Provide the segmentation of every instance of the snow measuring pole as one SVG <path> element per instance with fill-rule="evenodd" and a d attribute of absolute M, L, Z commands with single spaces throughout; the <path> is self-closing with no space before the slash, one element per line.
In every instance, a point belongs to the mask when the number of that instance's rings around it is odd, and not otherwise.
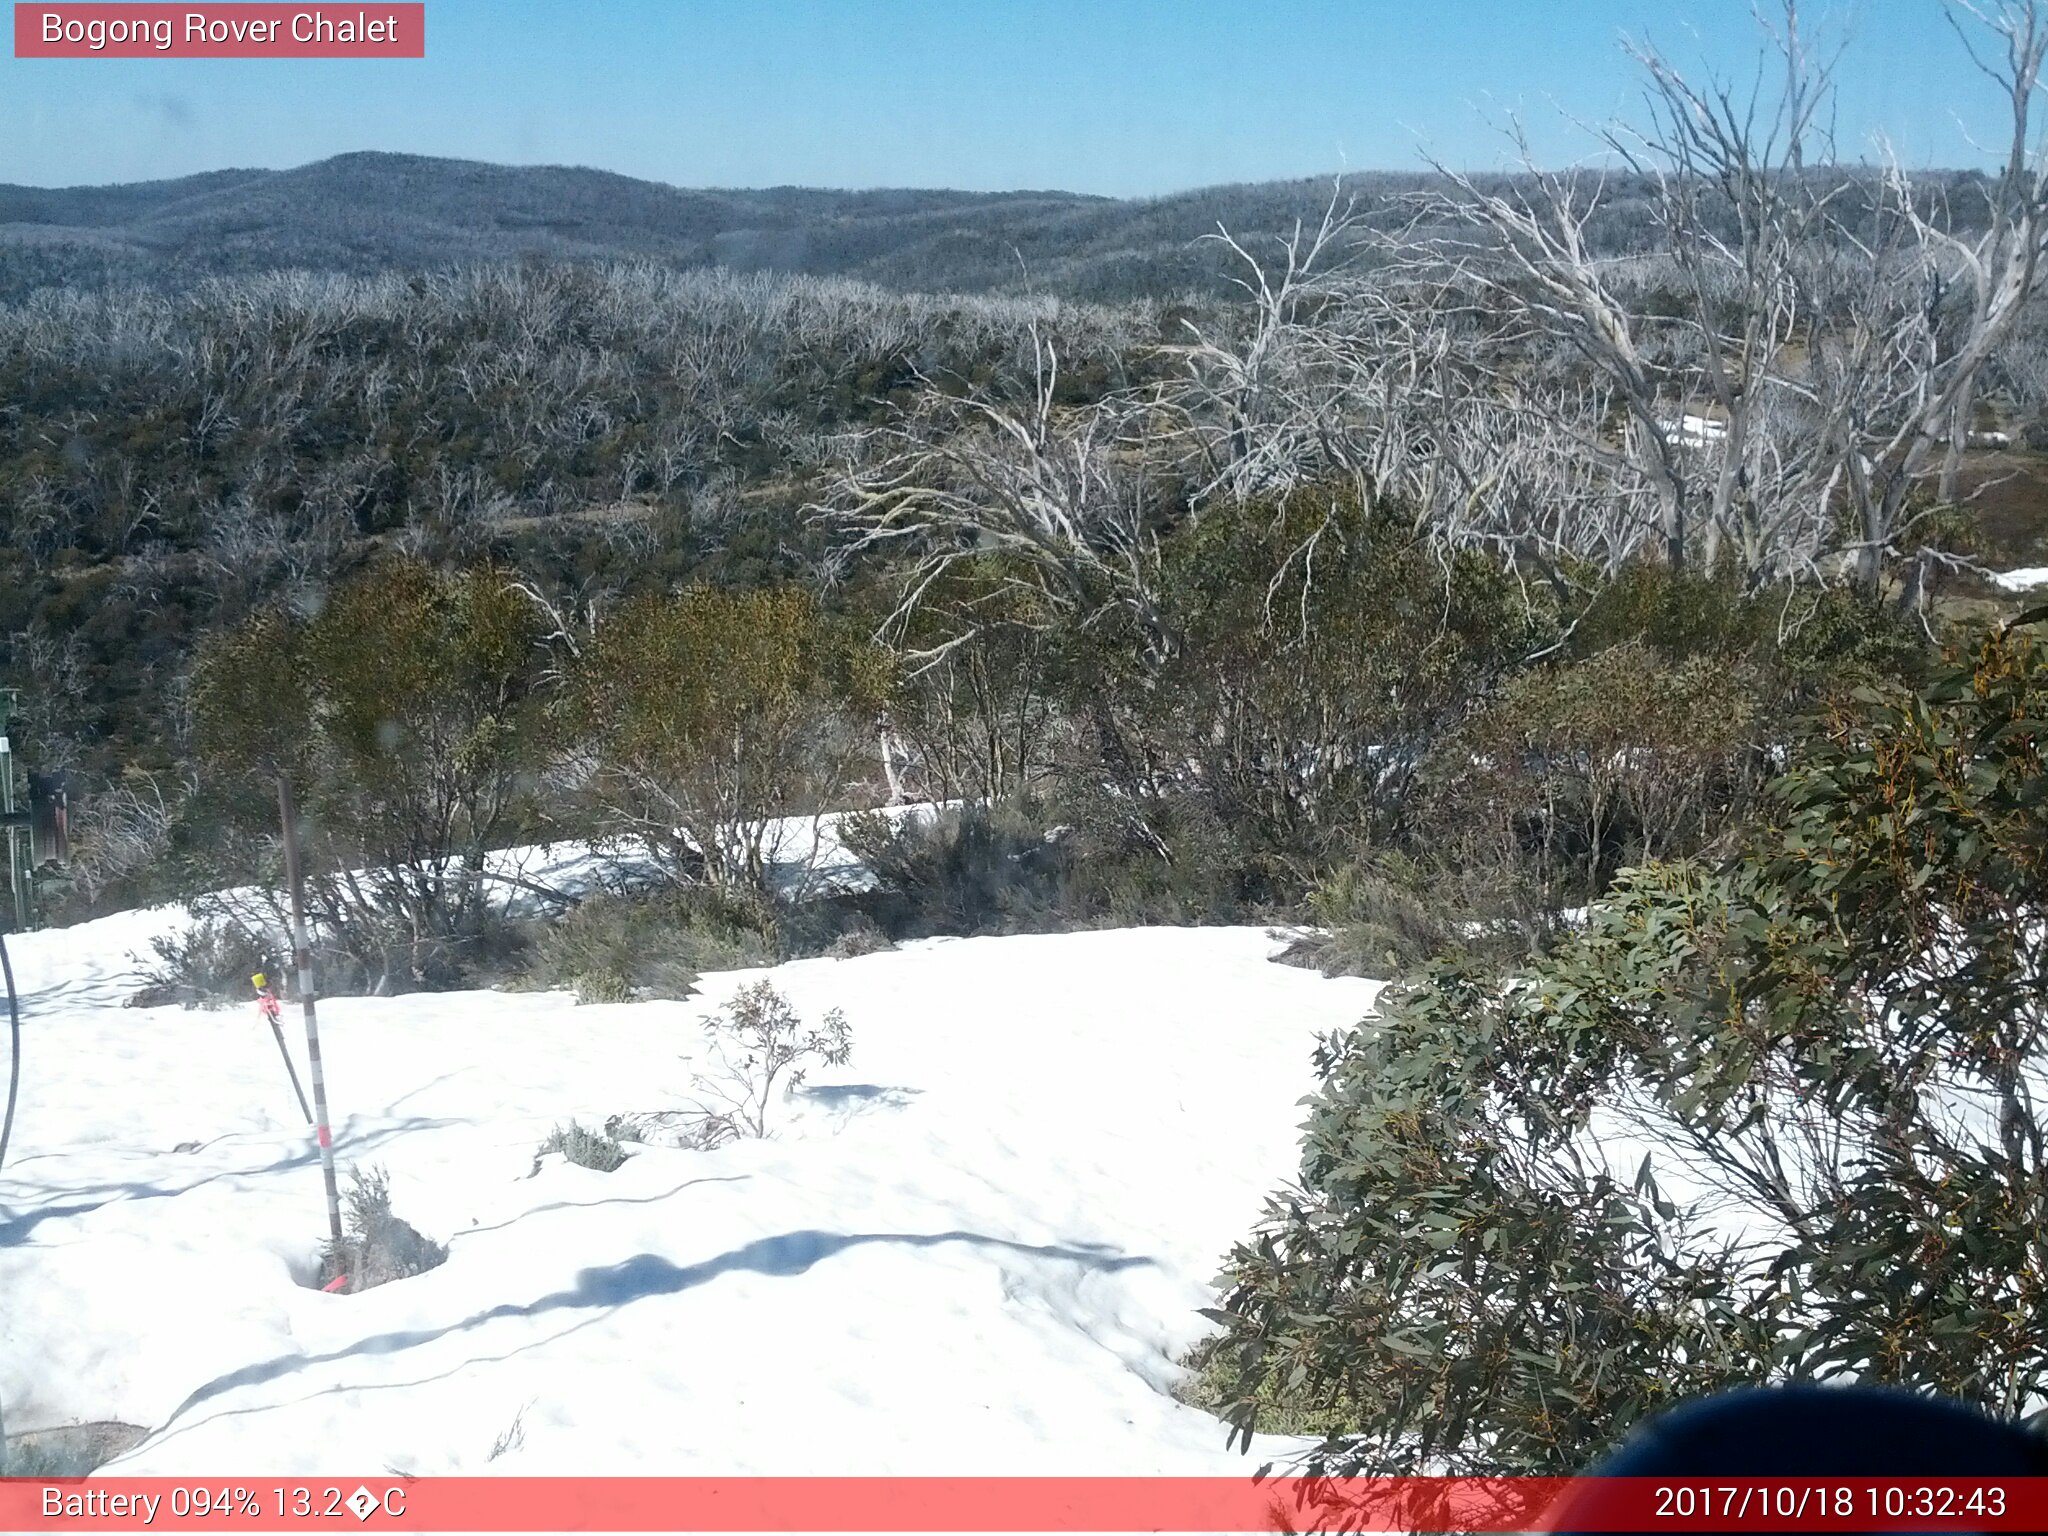
<path fill-rule="evenodd" d="M 278 798 L 292 908 L 294 981 L 302 1001 L 307 1034 L 309 1066 L 331 1237 L 338 1251 L 343 1241 L 331 1132 L 317 1028 L 316 1003 L 310 947 L 304 909 L 303 880 L 294 801 L 288 775 L 278 775 Z"/>

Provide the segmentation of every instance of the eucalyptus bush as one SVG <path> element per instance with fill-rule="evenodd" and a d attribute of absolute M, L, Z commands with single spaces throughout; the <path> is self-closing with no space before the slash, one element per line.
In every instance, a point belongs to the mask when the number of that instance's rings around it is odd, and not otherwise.
<path fill-rule="evenodd" d="M 276 779 L 290 778 L 299 796 L 311 919 L 331 954 L 324 958 L 330 988 L 345 976 L 376 990 L 449 984 L 519 939 L 503 918 L 512 883 L 488 865 L 488 853 L 545 836 L 544 786 L 563 749 L 537 611 L 506 572 L 487 566 L 451 575 L 406 558 L 371 566 L 338 587 L 311 618 L 268 608 L 211 640 L 200 655 L 191 685 L 195 744 L 207 773 L 233 793 L 228 816 L 243 835 L 269 842 L 277 829 Z M 211 894 L 203 915 L 257 931 L 282 931 L 273 864 L 259 890 Z"/>
<path fill-rule="evenodd" d="M 595 769 L 594 790 L 609 824 L 643 843 L 656 863 L 678 883 L 704 883 L 744 895 L 761 893 L 776 857 L 801 859 L 806 849 L 781 847 L 778 822 L 838 805 L 858 766 L 874 761 L 888 671 L 883 654 L 824 611 L 812 595 L 796 586 L 730 591 L 700 585 L 676 594 L 633 599 L 597 627 L 573 669 L 574 702 Z"/>
<path fill-rule="evenodd" d="M 1277 1411 L 1327 1430 L 1315 1467 L 1356 1472 L 1572 1472 L 1665 1402 L 1742 1382 L 1849 1377 L 1932 1390 L 2013 1417 L 2048 1404 L 2048 1165 L 2039 1095 L 2048 1079 L 2048 771 L 2048 654 L 2035 634 L 2042 609 L 1958 655 L 1923 687 L 1868 689 L 1819 721 L 1736 854 L 1716 864 L 1681 861 L 1627 871 L 1581 930 L 1517 973 L 1453 960 L 1391 990 L 1375 1019 L 1323 1041 L 1299 1179 L 1231 1257 L 1209 1372 L 1239 1438 Z"/>

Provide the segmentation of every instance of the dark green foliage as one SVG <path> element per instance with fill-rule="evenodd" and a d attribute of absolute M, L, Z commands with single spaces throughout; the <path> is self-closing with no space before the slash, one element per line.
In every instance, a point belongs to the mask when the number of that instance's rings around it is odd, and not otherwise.
<path fill-rule="evenodd" d="M 1423 766 L 1413 813 L 1424 832 L 1410 845 L 1441 881 L 1484 870 L 1508 903 L 1489 912 L 1541 930 L 1543 912 L 1582 904 L 1631 863 L 1701 854 L 1721 847 L 1783 760 L 1802 714 L 1861 685 L 1910 679 L 1919 673 L 1926 647 L 1918 632 L 1846 590 L 1744 593 L 1730 580 L 1633 565 L 1591 590 L 1557 651 L 1501 677 Z"/>
<path fill-rule="evenodd" d="M 1566 646 L 1567 655 L 1585 660 L 1617 645 L 1636 643 L 1673 665 L 1695 659 L 1748 668 L 1757 674 L 1772 711 L 1795 711 L 1818 700 L 1826 691 L 1854 684 L 1910 679 L 1924 663 L 1926 648 L 1919 626 L 1902 622 L 1899 614 L 1843 585 L 1745 591 L 1732 576 L 1687 571 L 1675 573 L 1660 565 L 1637 562 L 1594 584 L 1573 625 Z"/>
<path fill-rule="evenodd" d="M 374 653 L 367 650 L 350 659 L 345 636 L 317 650 L 309 641 L 305 626 L 279 607 L 253 613 L 231 633 L 216 638 L 202 654 L 196 671 L 193 703 L 200 751 L 213 764 L 254 787 L 283 775 L 302 780 L 316 744 L 313 723 L 315 697 L 323 682 L 309 674 L 315 659 L 344 664 L 360 695 L 363 675 L 374 663 Z M 352 605 L 357 608 L 378 606 L 374 603 Z"/>
<path fill-rule="evenodd" d="M 1028 929 L 1043 926 L 1060 905 L 1067 864 L 1065 854 L 1043 824 L 1023 809 L 970 805 L 926 815 L 890 817 L 878 812 L 846 817 L 839 826 L 840 841 L 878 881 L 873 910 L 888 932 L 902 938 Z"/>
<path fill-rule="evenodd" d="M 1574 1472 L 1644 1413 L 1756 1372 L 1737 1263 L 1697 1243 L 1669 1260 L 1678 1215 L 1653 1189 L 1586 1176 L 1570 1145 L 1611 1069 L 1571 1027 L 1525 1018 L 1483 973 L 1450 966 L 1386 999 L 1379 1021 L 1330 1038 L 1316 1054 L 1322 1084 L 1305 1131 L 1301 1187 L 1275 1202 L 1257 1236 L 1232 1254 L 1226 1335 L 1209 1360 L 1235 1431 L 1248 1434 L 1268 1405 L 1317 1416 L 1333 1437 L 1322 1459 L 1369 1472 Z"/>
<path fill-rule="evenodd" d="M 1219 506 L 1166 541 L 1161 623 L 1173 638 L 1172 654 L 1155 676 L 1127 689 L 1117 717 L 1127 740 L 1111 744 L 1144 769 L 1120 787 L 1144 816 L 1167 789 L 1199 798 L 1243 869 L 1247 889 L 1296 890 L 1359 842 L 1397 837 L 1414 769 L 1500 676 L 1545 644 L 1554 627 L 1544 610 L 1530 606 L 1497 560 L 1438 549 L 1409 523 L 1386 513 L 1366 514 L 1347 493 L 1304 491 L 1277 505 Z"/>
<path fill-rule="evenodd" d="M 1172 792 L 1135 799 L 1099 783 L 1070 780 L 1059 813 L 1073 824 L 1060 840 L 1066 870 L 1061 903 L 1071 920 L 1097 925 L 1188 924 L 1253 921 L 1274 916 L 1302 894 L 1292 871 L 1280 868 L 1252 829 L 1226 824 L 1208 798 Z"/>
<path fill-rule="evenodd" d="M 1461 853 L 1491 867 L 1521 866 L 1552 905 L 1578 905 L 1605 887 L 1619 868 L 1646 860 L 1694 853 L 1709 847 L 1748 803 L 1769 772 L 1768 750 L 1785 723 L 1760 719 L 1761 681 L 1740 662 L 1707 652 L 1670 661 L 1649 644 L 1623 640 L 1573 662 L 1529 668 L 1508 679 L 1452 738 L 1431 766 L 1432 819 L 1441 834 L 1458 832 Z"/>
<path fill-rule="evenodd" d="M 1416 861 L 1394 852 L 1339 866 L 1321 881 L 1308 897 L 1307 910 L 1322 931 L 1295 945 L 1287 958 L 1316 966 L 1327 974 L 1387 979 L 1419 968 L 1433 958 L 1463 947 L 1458 921 L 1441 887 L 1433 888 L 1428 871 Z"/>
<path fill-rule="evenodd" d="M 860 904 L 892 938 L 1048 931 L 1084 927 L 1221 922 L 1248 917 L 1261 910 L 1242 886 L 1243 862 L 1232 857 L 1198 803 L 1168 800 L 1150 808 L 1141 824 L 1118 817 L 1113 798 L 1076 794 L 1058 807 L 1063 820 L 1052 821 L 1053 808 L 1025 803 L 952 807 L 926 817 L 893 819 L 873 812 L 842 823 L 841 838 L 879 882 Z"/>
<path fill-rule="evenodd" d="M 1292 910 L 1327 872 L 1363 852 L 1426 840 L 1417 773 L 1493 687 L 1556 636 L 1556 619 L 1491 558 L 1442 550 L 1405 520 L 1361 509 L 1352 491 L 1306 489 L 1277 502 L 1214 505 L 1162 534 L 1149 602 L 1107 612 L 1097 622 L 1004 642 L 1016 654 L 990 677 L 1009 686 L 1008 762 L 1045 764 L 1010 780 L 1039 782 L 1037 819 L 1062 826 L 1056 904 L 1065 921 L 1187 922 L 1255 920 Z M 993 560 L 975 578 L 993 583 L 987 605 L 962 609 L 965 622 L 997 615 L 972 643 L 1034 622 L 1003 607 L 1024 601 Z M 966 718 L 987 721 L 991 706 L 976 700 Z"/>
<path fill-rule="evenodd" d="M 1735 907 L 1725 977 L 1744 1007 L 1703 1021 L 1666 1070 L 1698 1081 L 1702 1112 L 1724 1121 L 1752 1112 L 1741 1084 L 1696 1070 L 1712 1045 L 1732 1037 L 1768 1040 L 1788 1061 L 1791 1086 L 1854 1130 L 1858 1156 L 1822 1170 L 1815 1189 L 1794 1192 L 1812 1227 L 1797 1251 L 1816 1316 L 1800 1347 L 1811 1368 L 1919 1384 L 2010 1417 L 2030 1407 L 2048 1386 L 2039 1340 L 2048 1319 L 2048 1276 L 2039 1237 L 2048 1227 L 2048 1154 L 2035 1092 L 2048 1061 L 2048 959 L 2039 929 L 2048 887 L 2048 654 L 2033 623 L 1989 637 L 1920 693 L 1872 693 L 1836 718 L 1823 746 L 1784 783 L 1785 826 L 1756 856 L 1753 893 Z"/>
<path fill-rule="evenodd" d="M 1733 575 L 1685 571 L 1675 573 L 1661 565 L 1636 562 L 1595 586 L 1569 636 L 1568 650 L 1578 657 L 1590 656 L 1616 644 L 1633 641 L 1649 646 L 1671 660 L 1701 657 L 1732 661 L 1749 656 L 1765 639 L 1779 611 L 1748 598 Z"/>
<path fill-rule="evenodd" d="M 2048 1158 L 2031 1088 L 2048 1062 L 2048 980 L 2037 923 L 2048 893 L 2048 651 L 2025 629 L 1993 636 L 1918 692 L 1892 685 L 1845 705 L 1774 788 L 1772 814 L 1725 865 L 1658 864 L 1623 878 L 1580 931 L 1519 975 L 1461 961 L 1389 993 L 1376 1020 L 1324 1043 L 1298 1187 L 1275 1200 L 1257 1235 L 1235 1252 L 1209 1379 L 1241 1433 L 1274 1406 L 1336 1432 L 1318 1460 L 1357 1471 L 1572 1472 L 1662 1403 L 1739 1381 L 1845 1375 L 1931 1390 L 2011 1417 L 2048 1390 L 2039 1338 L 2048 1316 L 2038 1235 L 2048 1227 Z M 1586 1138 L 1620 1130 L 1669 1151 L 1608 1173 Z M 1658 1188 L 1658 1156 L 1664 1172 L 1697 1185 L 1679 1201 Z"/>
<path fill-rule="evenodd" d="M 909 933 L 903 912 L 921 910 L 927 931 L 955 932 L 1081 922 L 1251 921 L 1297 914 L 1312 891 L 1325 890 L 1320 964 L 1380 971 L 1413 961 L 1453 932 L 1495 954 L 1539 949 L 1554 937 L 1557 910 L 1582 904 L 1627 864 L 1717 848 L 1781 760 L 1793 714 L 1831 691 L 1910 671 L 1916 642 L 1883 614 L 1833 592 L 1746 594 L 1728 581 L 1633 566 L 1581 592 L 1520 583 L 1492 557 L 1444 552 L 1401 518 L 1363 514 L 1348 492 L 1301 492 L 1281 503 L 1212 507 L 1162 536 L 1152 608 L 1052 629 L 998 555 L 959 564 L 934 583 L 901 642 L 915 654 L 958 640 L 937 665 L 899 679 L 892 716 L 922 782 L 989 786 L 1020 826 L 1004 847 L 998 811 L 880 834 L 871 859 L 900 906 L 890 930 Z M 1018 883 L 1024 825 L 1064 827 L 1056 847 L 1029 850 L 1030 882 Z"/>

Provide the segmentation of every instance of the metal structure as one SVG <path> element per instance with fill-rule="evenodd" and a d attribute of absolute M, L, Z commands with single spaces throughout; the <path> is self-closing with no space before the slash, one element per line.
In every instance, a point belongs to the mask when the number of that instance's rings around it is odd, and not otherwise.
<path fill-rule="evenodd" d="M 17 807 L 15 763 L 10 735 L 11 719 L 18 706 L 18 689 L 0 689 L 0 828 L 6 839 L 7 866 L 13 931 L 24 931 L 30 923 L 32 853 L 26 846 L 29 830 L 27 813 Z"/>
<path fill-rule="evenodd" d="M 43 877 L 69 863 L 68 826 L 68 779 L 62 772 L 45 773 L 29 770 L 26 775 L 28 785 L 30 866 L 32 879 Z"/>
<path fill-rule="evenodd" d="M 0 922 L 11 912 L 11 932 L 30 928 L 35 916 L 36 883 L 39 876 L 56 877 L 69 860 L 68 831 L 68 789 L 63 773 L 16 772 L 17 751 L 11 729 L 12 719 L 19 711 L 19 689 L 0 689 L 0 836 L 4 836 L 9 909 L 0 912 Z M 21 795 L 22 779 L 26 780 L 26 800 Z"/>

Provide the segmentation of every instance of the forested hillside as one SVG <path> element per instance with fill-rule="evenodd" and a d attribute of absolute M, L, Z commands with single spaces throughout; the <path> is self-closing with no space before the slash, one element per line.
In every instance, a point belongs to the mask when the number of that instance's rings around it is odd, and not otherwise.
<path fill-rule="evenodd" d="M 1321 205 L 1329 179 L 1218 187 L 1150 199 L 1120 200 L 1056 192 L 976 194 L 933 190 L 683 189 L 579 167 L 515 167 L 382 153 L 360 152 L 285 171 L 223 171 L 154 184 L 50 189 L 0 185 L 0 299 L 19 299 L 38 286 L 124 283 L 180 287 L 200 278 L 293 269 L 361 275 L 533 258 L 548 262 L 642 259 L 668 267 L 855 277 L 893 288 L 942 292 L 1033 292 L 1097 302 L 1234 296 L 1240 271 L 1205 237 L 1223 226 L 1248 233 L 1282 231 Z M 1611 253 L 1644 249 L 1652 242 L 1653 186 L 1647 177 L 1614 178 L 1588 229 L 1594 245 Z M 1347 186 L 1376 224 L 1395 229 L 1413 218 L 1416 195 L 1445 186 L 1441 177 L 1381 172 L 1347 178 Z M 1950 200 L 1966 223 L 1977 214 L 1979 193 L 1969 177 L 1935 176 L 1921 194 Z"/>

